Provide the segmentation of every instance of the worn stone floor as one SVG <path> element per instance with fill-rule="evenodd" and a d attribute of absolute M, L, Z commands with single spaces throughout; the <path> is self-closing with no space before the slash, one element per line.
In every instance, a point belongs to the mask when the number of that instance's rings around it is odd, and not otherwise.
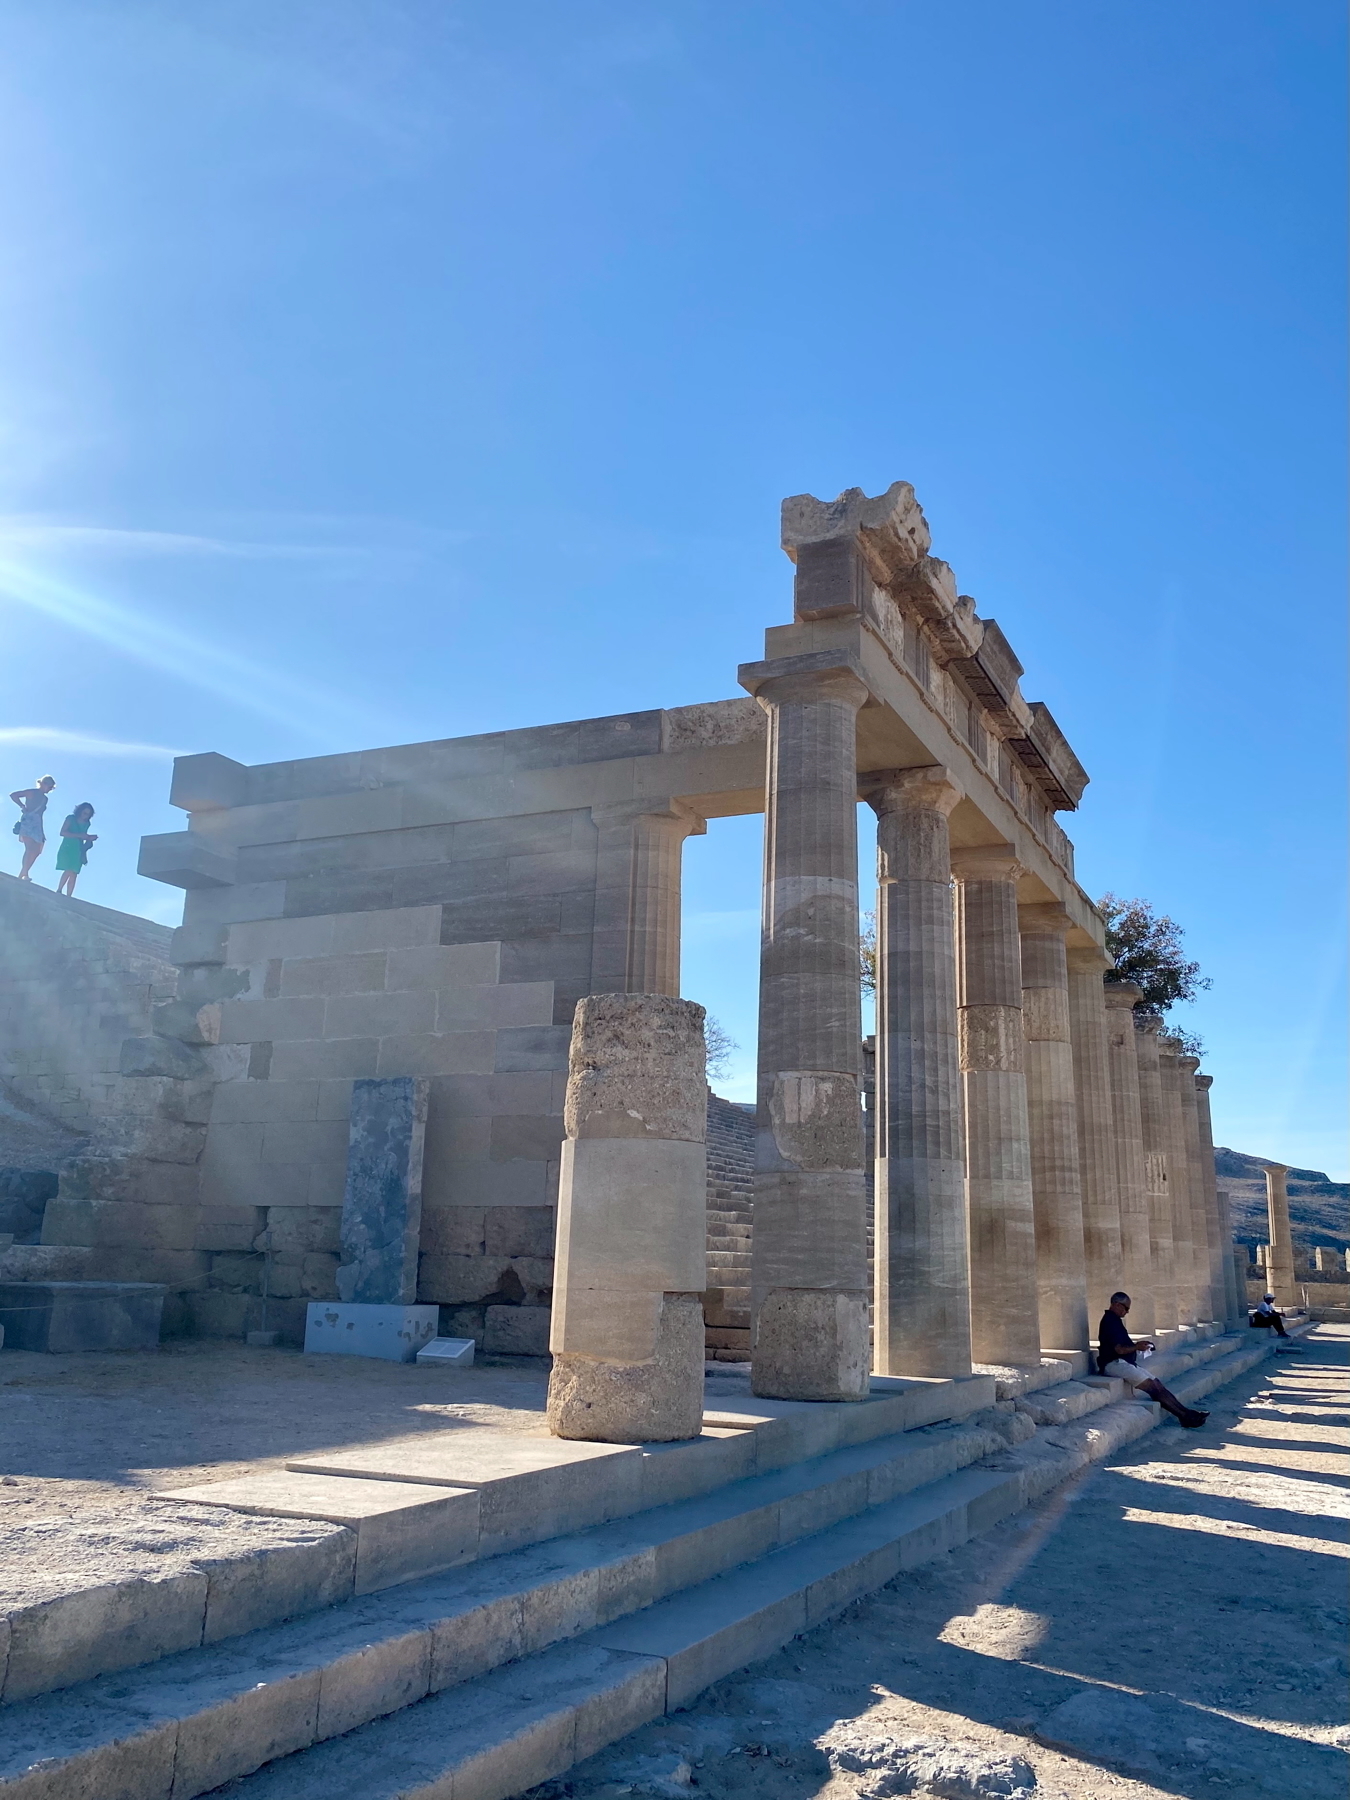
<path fill-rule="evenodd" d="M 1350 1771 L 1346 1697 L 1347 1560 L 1350 1556 L 1350 1326 L 1320 1326 L 1302 1353 L 1279 1357 L 1209 1398 L 1211 1423 L 1195 1434 L 1168 1423 L 1026 1513 L 889 1587 L 765 1661 L 711 1688 L 692 1709 L 634 1733 L 561 1779 L 532 1791 L 530 1800 L 705 1795 L 714 1800 L 849 1800 L 915 1792 L 975 1800 L 1018 1793 L 1030 1800 L 1171 1800 L 1172 1796 L 1343 1800 Z"/>
<path fill-rule="evenodd" d="M 542 1362 L 479 1366 L 467 1371 L 387 1363 L 368 1359 L 303 1355 L 297 1348 L 257 1348 L 213 1339 L 164 1343 L 155 1350 L 57 1355 L 0 1349 L 0 1521 L 8 1508 L 69 1509 L 139 1505 L 147 1492 L 219 1480 L 276 1467 L 299 1455 L 401 1439 L 460 1426 L 490 1426 L 531 1433 L 543 1432 L 547 1376 Z"/>

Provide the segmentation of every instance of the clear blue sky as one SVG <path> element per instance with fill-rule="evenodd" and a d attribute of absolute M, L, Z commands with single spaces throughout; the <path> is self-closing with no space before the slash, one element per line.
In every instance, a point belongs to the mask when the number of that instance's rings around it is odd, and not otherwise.
<path fill-rule="evenodd" d="M 776 546 L 779 498 L 911 479 L 964 590 L 1000 622 L 1094 778 L 1080 815 L 1065 818 L 1088 890 L 1144 895 L 1179 919 L 1214 985 L 1183 1021 L 1206 1037 L 1220 1141 L 1343 1173 L 1342 550 L 1343 8 L 1328 0 L 728 0 L 0 0 L 0 218 L 7 250 L 0 282 L 0 589 L 8 678 L 0 747 L 5 790 L 52 768 L 62 803 L 91 798 L 101 833 L 81 895 L 173 921 L 178 895 L 134 875 L 138 835 L 182 824 L 166 804 L 168 750 L 216 749 L 252 762 L 720 697 L 789 606 L 789 567 Z M 719 823 L 688 851 L 687 992 L 708 1002 L 743 1045 L 734 1093 L 744 1093 L 752 1046 L 759 826 Z"/>

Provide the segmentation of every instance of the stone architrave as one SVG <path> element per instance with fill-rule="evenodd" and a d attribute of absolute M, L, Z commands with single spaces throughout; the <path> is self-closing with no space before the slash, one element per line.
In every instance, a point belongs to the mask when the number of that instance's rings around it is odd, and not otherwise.
<path fill-rule="evenodd" d="M 410 1306 L 416 1299 L 422 1196 L 423 1157 L 429 1086 L 423 1077 L 355 1079 L 352 1090 L 346 1182 L 341 1220 L 342 1259 L 335 1276 L 342 1302 L 371 1305 Z"/>
<path fill-rule="evenodd" d="M 864 776 L 861 786 L 878 819 L 878 848 L 874 1364 L 879 1373 L 890 1376 L 960 1377 L 971 1373 L 971 1327 L 961 1082 L 957 1038 L 956 983 L 948 817 L 962 795 L 943 767 L 929 766 Z"/>
<path fill-rule="evenodd" d="M 1093 1331 L 1113 1292 L 1120 1290 L 1125 1280 L 1122 1247 L 1119 1186 L 1115 1155 L 1103 972 L 1111 965 L 1107 953 L 1095 946 L 1067 948 L 1068 987 L 1082 1200 L 1087 1325 Z"/>
<path fill-rule="evenodd" d="M 1295 1283 L 1295 1269 L 1287 1188 L 1288 1166 L 1271 1163 L 1265 1166 L 1267 1193 L 1269 1241 L 1266 1260 L 1266 1285 L 1275 1294 L 1277 1306 L 1294 1307 L 1300 1303 Z"/>
<path fill-rule="evenodd" d="M 682 847 L 688 836 L 706 833 L 706 822 L 683 803 L 646 801 L 591 808 L 598 834 L 596 895 L 591 978 L 596 991 L 680 994 L 681 875 Z"/>
<path fill-rule="evenodd" d="M 1179 1087 L 1185 1133 L 1194 1237 L 1196 1246 L 1198 1307 L 1203 1320 L 1221 1322 L 1225 1317 L 1225 1296 L 1219 1253 L 1217 1211 L 1212 1221 L 1204 1176 L 1195 1076 L 1199 1066 L 1199 1057 L 1183 1053 L 1179 1058 L 1180 1078 Z"/>
<path fill-rule="evenodd" d="M 1245 1283 L 1240 1287 L 1234 1276 L 1232 1228 L 1226 1191 L 1221 1200 L 1217 1186 L 1210 1098 L 1213 1076 L 1197 1073 L 1195 1077 L 1197 1121 L 1202 1178 L 1205 1188 L 1207 1213 L 1212 1222 L 1213 1237 L 1212 1254 L 1216 1267 L 1216 1292 L 1222 1296 L 1222 1319 L 1231 1324 L 1245 1317 Z"/>
<path fill-rule="evenodd" d="M 861 1000 L 858 967 L 856 720 L 868 693 L 854 660 L 833 651 L 742 667 L 739 678 L 768 714 L 768 738 L 752 1283 L 752 1389 L 760 1396 L 821 1401 L 861 1400 L 868 1392 L 870 1363 L 866 1214 L 860 1093 Z"/>
<path fill-rule="evenodd" d="M 1164 1116 L 1158 1039 L 1162 1021 L 1152 1014 L 1134 1014 L 1135 1047 L 1137 1056 L 1145 1186 L 1148 1206 L 1155 1331 L 1175 1331 L 1178 1324 L 1177 1297 L 1165 1120 Z"/>
<path fill-rule="evenodd" d="M 952 851 L 957 901 L 958 1028 L 966 1117 L 973 1357 L 978 1364 L 1008 1367 L 1039 1367 L 1041 1347 L 1022 1006 L 1022 975 L 1016 887 L 1022 869 L 1010 844 Z"/>
<path fill-rule="evenodd" d="M 1190 1166 L 1181 1093 L 1180 1043 L 1165 1032 L 1158 1037 L 1160 1083 L 1171 1216 L 1176 1305 L 1179 1327 L 1200 1323 L 1208 1314 L 1201 1303 L 1199 1275 L 1205 1250 L 1194 1241 L 1195 1226 L 1190 1177 Z"/>
<path fill-rule="evenodd" d="M 1044 1350 L 1083 1350 L 1088 1331 L 1082 1194 L 1066 942 L 1075 922 L 1059 904 L 1031 904 L 1018 907 L 1021 948 L 1023 1022 L 1041 1344 Z"/>
<path fill-rule="evenodd" d="M 671 996 L 632 994 L 586 996 L 577 1005 L 572 1035 L 559 1194 L 547 1418 L 555 1437 L 617 1443 L 682 1440 L 700 1435 L 703 1391 L 702 1292 L 706 1286 L 706 1090 L 703 1007 Z"/>
<path fill-rule="evenodd" d="M 1103 984 L 1108 1066 L 1111 1094 L 1113 1144 L 1120 1215 L 1120 1272 L 1107 1292 L 1124 1291 L 1131 1295 L 1131 1325 L 1138 1336 L 1158 1329 L 1154 1305 L 1150 1215 L 1143 1136 L 1138 1058 L 1132 1009 L 1142 997 L 1142 989 L 1132 982 L 1107 981 Z"/>

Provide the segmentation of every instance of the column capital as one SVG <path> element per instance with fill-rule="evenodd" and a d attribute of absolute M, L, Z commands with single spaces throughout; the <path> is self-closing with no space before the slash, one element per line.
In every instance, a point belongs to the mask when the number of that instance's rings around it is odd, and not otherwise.
<path fill-rule="evenodd" d="M 1074 973 L 1091 974 L 1104 973 L 1113 966 L 1110 955 L 1098 945 L 1072 945 L 1065 947 L 1069 969 Z"/>
<path fill-rule="evenodd" d="M 1267 1161 L 1263 1166 L 1264 1173 L 1268 1175 L 1283 1176 L 1288 1176 L 1290 1166 Z"/>
<path fill-rule="evenodd" d="M 1020 933 L 1025 936 L 1036 935 L 1066 938 L 1076 923 L 1066 909 L 1056 902 L 1052 903 L 1035 903 L 1018 906 L 1018 921 Z"/>
<path fill-rule="evenodd" d="M 1113 1010 L 1131 1010 L 1143 997 L 1143 990 L 1138 984 L 1128 981 L 1108 981 L 1104 981 L 1104 996 L 1107 1007 Z"/>
<path fill-rule="evenodd" d="M 1157 1040 L 1162 1030 L 1162 1019 L 1154 1014 L 1142 1014 L 1135 1012 L 1133 1021 L 1135 1029 L 1142 1034 L 1150 1036 Z"/>
<path fill-rule="evenodd" d="M 938 763 L 911 768 L 871 771 L 859 775 L 859 792 L 880 816 L 900 811 L 919 810 L 936 812 L 947 818 L 964 795 L 948 769 Z"/>
<path fill-rule="evenodd" d="M 1199 1067 L 1199 1058 L 1192 1055 L 1184 1053 L 1178 1057 L 1179 1064 L 1183 1071 L 1193 1076 Z"/>
<path fill-rule="evenodd" d="M 650 799 L 629 801 L 590 807 L 591 817 L 596 826 L 601 829 L 625 826 L 646 817 L 656 821 L 684 824 L 686 835 L 705 835 L 708 822 L 690 806 L 680 799 L 655 797 Z"/>
<path fill-rule="evenodd" d="M 1024 872 L 1013 845 L 1006 843 L 988 845 L 954 848 L 951 853 L 952 874 L 959 881 L 1014 883 Z"/>
<path fill-rule="evenodd" d="M 1213 1077 L 1206 1074 L 1196 1074 L 1195 1081 L 1197 1089 L 1207 1092 L 1213 1085 Z"/>
<path fill-rule="evenodd" d="M 841 699 L 860 709 L 870 697 L 859 659 L 848 651 L 831 650 L 741 665 L 738 670 L 739 683 L 764 706 Z"/>

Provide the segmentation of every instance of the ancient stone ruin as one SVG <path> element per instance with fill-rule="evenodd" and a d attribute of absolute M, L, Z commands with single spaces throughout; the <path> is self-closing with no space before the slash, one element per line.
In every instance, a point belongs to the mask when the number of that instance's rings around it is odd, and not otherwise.
<path fill-rule="evenodd" d="M 359 1251 L 343 1238 L 357 1095 L 400 1081 L 417 1092 L 420 1178 L 385 1303 L 438 1309 L 440 1330 L 498 1353 L 543 1354 L 551 1343 L 580 1393 L 573 1356 L 600 1357 L 597 1293 L 622 1340 L 603 1403 L 637 1431 L 620 1390 L 683 1419 L 678 1382 L 631 1374 L 667 1341 L 690 1345 L 692 1295 L 714 1355 L 750 1358 L 758 1395 L 856 1401 L 874 1376 L 943 1379 L 1085 1355 L 1094 1318 L 1118 1286 L 1135 1296 L 1131 1323 L 1156 1336 L 1240 1315 L 1243 1303 L 1211 1152 L 1207 1078 L 1154 1021 L 1134 1019 L 1135 989 L 1105 983 L 1104 922 L 1074 879 L 1072 847 L 1055 815 L 1076 808 L 1088 778 L 1047 708 L 1022 697 L 1017 656 L 936 557 L 912 488 L 897 482 L 883 495 L 785 501 L 782 544 L 795 569 L 793 615 L 738 672 L 741 698 L 250 767 L 213 751 L 177 759 L 170 795 L 187 828 L 143 840 L 140 871 L 185 891 L 184 923 L 174 932 L 2 883 L 12 949 L 2 964 L 4 1101 L 48 1139 L 60 1191 L 10 1202 L 3 1280 L 97 1279 L 162 1287 L 165 1332 L 238 1337 L 270 1328 L 299 1343 L 308 1302 L 357 1302 Z M 705 1110 L 688 1110 L 692 1063 L 653 1128 L 618 1129 L 689 1019 L 678 1015 L 681 845 L 711 818 L 759 812 L 767 817 L 753 1200 L 725 1102 L 713 1102 L 714 1175 L 705 1175 Z M 858 950 L 858 799 L 876 814 L 879 891 L 874 1089 L 864 1110 Z M 665 1237 L 648 1262 L 620 1250 L 593 1210 L 644 1184 Z M 642 1046 L 612 1068 L 626 1106 L 578 1099 L 607 1030 Z M 597 996 L 662 997 L 645 1010 Z M 644 1175 L 617 1169 L 641 1150 Z"/>

